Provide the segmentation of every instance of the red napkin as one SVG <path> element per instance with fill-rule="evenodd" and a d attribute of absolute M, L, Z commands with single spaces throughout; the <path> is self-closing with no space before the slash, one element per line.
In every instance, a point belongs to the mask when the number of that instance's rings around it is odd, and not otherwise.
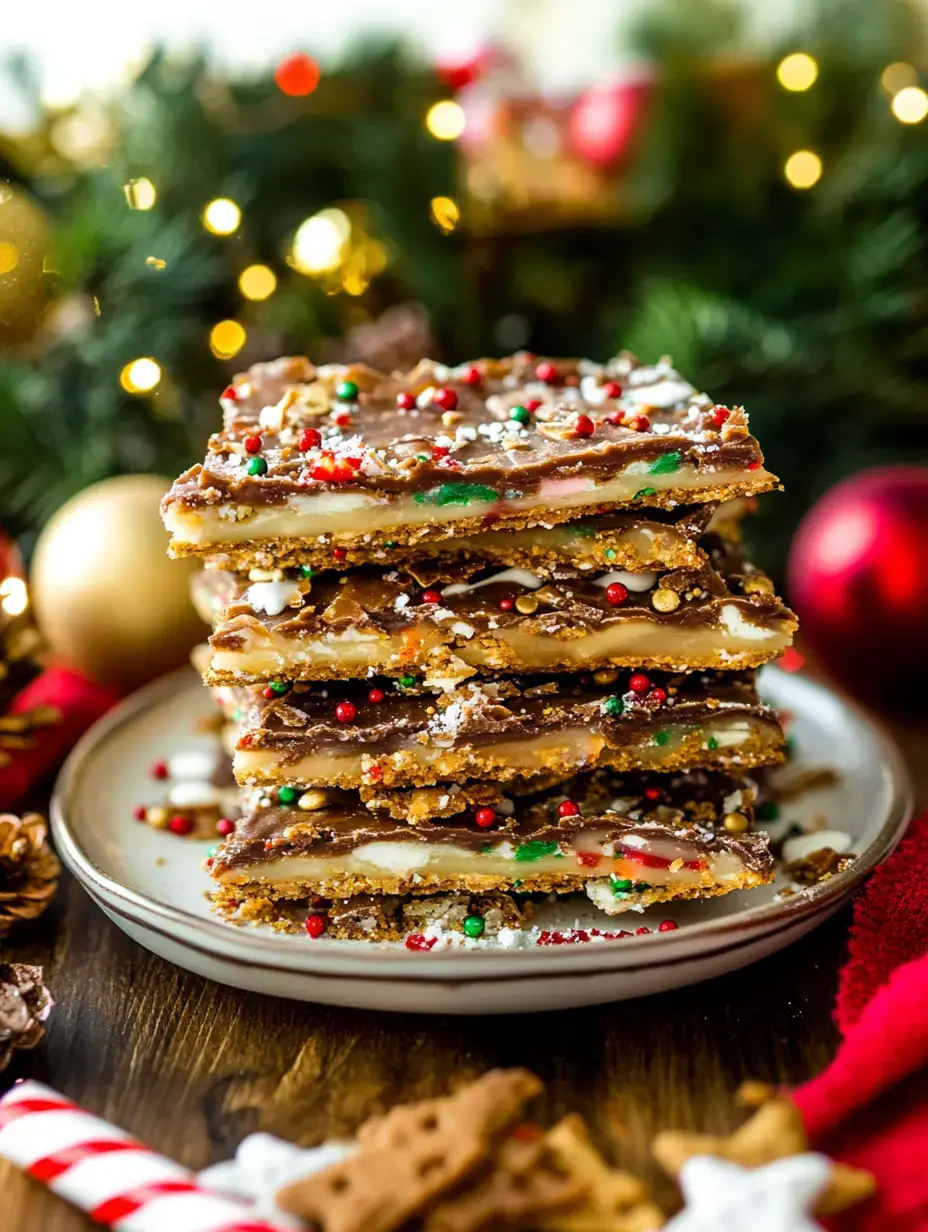
<path fill-rule="evenodd" d="M 840 1216 L 830 1225 L 842 1232 L 928 1232 L 928 877 L 928 812 L 916 820 L 898 850 L 878 868 L 855 903 L 847 963 L 841 972 L 835 1020 L 844 1037 L 834 1061 L 823 1073 L 791 1094 L 801 1110 L 812 1145 L 843 1161 L 873 1171 L 879 1188 L 876 1198 Z"/>
<path fill-rule="evenodd" d="M 119 694 L 93 682 L 74 670 L 60 667 L 46 670 L 29 684 L 17 695 L 9 709 L 10 714 L 21 714 L 40 706 L 53 706 L 61 712 L 60 722 L 38 728 L 33 734 L 31 747 L 11 751 L 11 762 L 0 767 L 0 811 L 10 811 L 16 807 L 30 788 L 39 783 L 53 771 L 64 758 L 78 738 L 119 699 Z"/>

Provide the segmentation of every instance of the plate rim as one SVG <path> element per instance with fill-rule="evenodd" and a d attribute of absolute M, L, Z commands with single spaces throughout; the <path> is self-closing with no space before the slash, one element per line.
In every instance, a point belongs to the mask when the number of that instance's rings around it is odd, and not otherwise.
<path fill-rule="evenodd" d="M 196 948 L 229 961 L 244 961 L 286 974 L 341 974 L 357 979 L 387 979 L 410 976 L 432 982 L 517 978 L 502 971 L 474 970 L 480 964 L 500 961 L 501 956 L 522 964 L 538 964 L 532 976 L 558 977 L 566 963 L 587 975 L 636 966 L 674 965 L 727 948 L 737 934 L 750 934 L 752 938 L 787 929 L 804 918 L 827 911 L 846 898 L 899 843 L 912 817 L 914 798 L 910 779 L 897 746 L 882 726 L 846 697 L 819 681 L 789 674 L 791 682 L 835 701 L 868 729 L 877 746 L 893 792 L 880 830 L 852 866 L 802 894 L 748 908 L 732 916 L 693 924 L 675 932 L 626 937 L 621 946 L 537 947 L 441 951 L 441 972 L 403 948 L 371 947 L 370 952 L 340 949 L 336 941 L 285 953 L 276 936 L 240 928 L 159 901 L 103 871 L 88 855 L 67 818 L 87 766 L 97 750 L 117 731 L 198 679 L 189 665 L 155 679 L 119 702 L 77 741 L 56 779 L 49 807 L 50 826 L 59 856 L 96 903 L 122 904 L 118 914 L 144 928 L 153 928 L 151 916 L 161 924 L 157 930 L 183 945 L 194 944 L 183 932 L 196 935 Z M 769 664 L 765 671 L 786 675 L 781 668 Z M 356 971 L 340 972 L 347 958 Z M 228 954 L 228 945 L 234 938 L 236 954 Z M 662 944 L 660 961 L 652 947 Z M 365 969 L 373 961 L 379 970 Z"/>

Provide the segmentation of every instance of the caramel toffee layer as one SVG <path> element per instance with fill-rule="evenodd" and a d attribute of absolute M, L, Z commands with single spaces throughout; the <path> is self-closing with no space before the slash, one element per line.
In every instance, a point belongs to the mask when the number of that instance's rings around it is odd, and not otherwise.
<path fill-rule="evenodd" d="M 531 796 L 503 799 L 490 823 L 480 814 L 414 826 L 366 810 L 353 793 L 329 793 L 322 808 L 281 807 L 281 788 L 264 795 L 264 803 L 237 822 L 235 832 L 211 861 L 211 875 L 235 897 L 304 898 L 312 893 L 338 898 L 360 893 L 419 894 L 458 889 L 480 892 L 513 888 L 523 892 L 569 892 L 584 888 L 596 904 L 612 914 L 646 901 L 721 893 L 770 881 L 774 871 L 766 835 L 750 832 L 756 788 L 752 782 L 698 769 L 683 775 L 621 774 L 600 770 Z"/>
<path fill-rule="evenodd" d="M 404 787 L 474 779 L 500 781 L 543 774 L 562 776 L 603 764 L 625 770 L 642 767 L 672 770 L 693 766 L 744 767 L 780 760 L 783 736 L 773 710 L 759 702 L 751 673 L 694 673 L 673 675 L 605 669 L 589 677 L 515 677 L 489 681 L 469 681 L 439 695 L 386 678 L 372 682 L 346 681 L 327 686 L 298 682 L 280 696 L 283 685 L 238 690 L 240 735 L 234 755 L 235 775 L 242 784 Z"/>
<path fill-rule="evenodd" d="M 427 683 L 451 682 L 479 672 L 491 674 L 578 670 L 640 665 L 673 669 L 754 667 L 779 655 L 789 643 L 796 623 L 793 615 L 775 596 L 769 579 L 739 559 L 719 538 L 703 539 L 709 558 L 700 567 L 663 573 L 612 571 L 594 574 L 562 571 L 547 579 L 519 568 L 480 567 L 479 562 L 434 562 L 397 571 L 366 567 L 343 574 L 325 573 L 311 579 L 292 569 L 282 580 L 258 581 L 211 570 L 200 576 L 198 607 L 219 613 L 211 640 L 212 657 L 205 679 L 213 684 L 282 680 L 364 677 L 376 673 L 412 680 L 423 670 Z"/>
<path fill-rule="evenodd" d="M 637 504 L 664 507 L 750 495 L 775 486 L 742 408 L 719 408 L 682 379 L 666 362 L 647 367 L 626 354 L 602 365 L 577 360 L 545 361 L 520 354 L 448 369 L 426 359 L 410 373 L 387 376 L 360 365 L 317 367 L 301 357 L 258 365 L 235 379 L 222 396 L 223 429 L 211 438 L 207 458 L 177 479 L 161 508 L 174 555 L 228 553 L 241 562 L 270 549 L 278 556 L 324 543 L 371 549 L 395 540 L 407 543 L 498 528 L 551 525 L 607 508 Z"/>

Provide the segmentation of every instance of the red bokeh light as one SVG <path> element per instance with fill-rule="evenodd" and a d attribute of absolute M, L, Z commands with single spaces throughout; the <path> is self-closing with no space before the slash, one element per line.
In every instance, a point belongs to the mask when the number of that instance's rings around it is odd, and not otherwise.
<path fill-rule="evenodd" d="M 307 53 L 299 52 L 291 55 L 282 60 L 275 69 L 274 78 L 279 89 L 285 94 L 292 97 L 300 97 L 309 95 L 317 88 L 320 78 L 320 70 L 318 65 Z"/>

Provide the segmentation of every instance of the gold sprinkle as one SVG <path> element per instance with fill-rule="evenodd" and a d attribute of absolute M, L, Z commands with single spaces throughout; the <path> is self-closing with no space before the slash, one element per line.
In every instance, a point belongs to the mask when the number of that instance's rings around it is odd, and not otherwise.
<path fill-rule="evenodd" d="M 325 807 L 327 800 L 327 796 L 325 792 L 313 789 L 302 794 L 298 801 L 298 808 L 308 811 L 314 811 Z"/>
<path fill-rule="evenodd" d="M 618 678 L 618 672 L 613 669 L 606 669 L 595 672 L 593 678 L 595 683 L 601 685 L 611 685 Z"/>
<path fill-rule="evenodd" d="M 524 595 L 519 597 L 515 601 L 515 607 L 520 614 L 527 615 L 531 615 L 537 611 L 539 604 L 534 595 Z"/>
<path fill-rule="evenodd" d="M 771 579 L 763 575 L 753 575 L 746 578 L 743 584 L 743 592 L 746 594 L 759 594 L 772 595 L 774 592 L 774 585 Z"/>
<path fill-rule="evenodd" d="M 454 411 L 445 411 L 440 418 L 444 427 L 451 427 L 460 423 L 463 417 L 461 413 Z"/>
<path fill-rule="evenodd" d="M 678 593 L 668 588 L 660 587 L 652 593 L 652 604 L 654 609 L 662 613 L 668 613 L 674 611 L 680 606 L 681 600 Z"/>
<path fill-rule="evenodd" d="M 683 868 L 685 861 L 681 858 L 676 858 L 669 866 L 669 872 L 676 872 Z"/>
<path fill-rule="evenodd" d="M 723 826 L 726 831 L 733 833 L 739 833 L 748 830 L 748 819 L 743 813 L 737 812 L 733 812 L 725 815 L 723 819 Z"/>

